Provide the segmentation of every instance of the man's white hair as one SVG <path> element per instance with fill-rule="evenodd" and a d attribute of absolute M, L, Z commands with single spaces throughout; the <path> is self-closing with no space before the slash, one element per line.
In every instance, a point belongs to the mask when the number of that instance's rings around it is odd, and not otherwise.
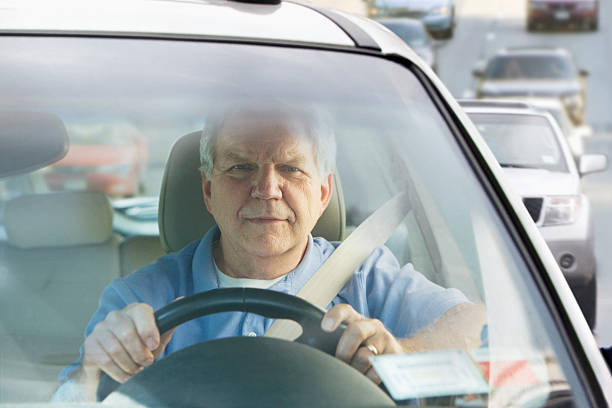
<path fill-rule="evenodd" d="M 245 117 L 264 118 L 269 117 L 273 120 L 285 120 L 298 135 L 305 135 L 313 144 L 315 159 L 320 177 L 323 179 L 335 170 L 336 145 L 334 132 L 329 122 L 323 113 L 315 109 L 296 107 L 285 104 L 276 103 L 270 104 L 251 104 L 232 109 L 224 109 L 216 111 L 207 117 L 200 139 L 200 159 L 201 165 L 200 169 L 208 179 L 212 172 L 216 150 L 216 144 L 220 133 L 227 121 L 233 118 L 241 118 Z"/>

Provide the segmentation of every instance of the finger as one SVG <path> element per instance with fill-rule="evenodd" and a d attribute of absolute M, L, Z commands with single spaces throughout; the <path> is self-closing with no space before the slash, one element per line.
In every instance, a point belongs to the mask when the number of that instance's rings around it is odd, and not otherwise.
<path fill-rule="evenodd" d="M 85 349 L 83 360 L 83 366 L 94 366 L 108 374 L 113 379 L 118 382 L 123 383 L 129 379 L 130 375 L 117 366 L 112 359 L 98 342 L 97 339 L 90 335 L 86 340 L 84 345 Z"/>
<path fill-rule="evenodd" d="M 365 374 L 371 367 L 370 358 L 374 355 L 371 351 L 364 346 L 358 348 L 351 361 L 349 364 L 360 372 Z"/>
<path fill-rule="evenodd" d="M 109 330 L 103 329 L 99 329 L 96 333 L 96 340 L 99 345 L 111 359 L 113 363 L 121 369 L 121 370 L 129 375 L 132 375 L 139 371 L 141 365 L 136 363 L 113 333 Z"/>
<path fill-rule="evenodd" d="M 365 374 L 366 376 L 376 384 L 380 384 L 382 382 L 380 378 L 372 366 Z"/>
<path fill-rule="evenodd" d="M 378 330 L 384 329 L 378 320 L 372 319 L 362 320 L 351 322 L 344 331 L 338 343 L 335 356 L 348 363 L 350 362 L 360 346 L 366 342 L 371 337 L 375 335 Z"/>
<path fill-rule="evenodd" d="M 350 305 L 344 304 L 340 304 L 334 306 L 327 311 L 323 317 L 321 324 L 321 328 L 325 331 L 329 332 L 333 332 L 343 322 L 348 324 L 354 321 L 364 319 L 364 317 L 353 309 Z"/>
<path fill-rule="evenodd" d="M 141 341 L 150 351 L 157 349 L 160 343 L 160 334 L 155 321 L 154 311 L 150 305 L 142 303 L 134 303 L 127 306 L 125 312 L 130 318 Z"/>
<path fill-rule="evenodd" d="M 132 360 L 134 362 L 140 366 L 148 366 L 154 361 L 154 357 L 152 353 L 143 342 L 138 331 L 138 325 L 142 325 L 142 317 L 134 311 L 142 308 L 137 308 L 128 306 L 124 311 L 111 312 L 101 326 L 107 328 L 116 338 Z M 153 330 L 157 331 L 156 326 Z M 150 309 L 148 305 L 145 306 Z"/>
<path fill-rule="evenodd" d="M 161 333 L 160 341 L 160 345 L 154 350 L 153 351 L 153 355 L 156 360 L 163 352 L 170 341 L 174 332 L 176 329 L 176 327 L 162 334 Z M 173 303 L 186 297 L 184 296 L 180 296 L 173 300 L 171 303 Z"/>
<path fill-rule="evenodd" d="M 154 358 L 157 359 L 163 352 L 167 345 L 170 341 L 174 332 L 176 329 L 176 327 L 162 335 L 160 341 L 160 345 L 157 349 L 153 351 Z"/>

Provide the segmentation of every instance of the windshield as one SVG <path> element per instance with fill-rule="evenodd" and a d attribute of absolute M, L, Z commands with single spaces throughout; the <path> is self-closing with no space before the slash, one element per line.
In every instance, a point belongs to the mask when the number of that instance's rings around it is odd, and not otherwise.
<path fill-rule="evenodd" d="M 422 47 L 431 43 L 430 37 L 422 23 L 416 21 L 412 23 L 406 23 L 390 21 L 382 21 L 380 22 L 392 31 L 408 44 L 413 47 Z"/>
<path fill-rule="evenodd" d="M 502 167 L 525 168 L 541 169 L 558 172 L 568 172 L 567 164 L 555 133 L 547 119 L 541 116 L 502 114 L 483 114 L 475 113 L 469 115 L 476 125 Z"/>
<path fill-rule="evenodd" d="M 486 79 L 573 79 L 577 77 L 576 69 L 566 57 L 558 56 L 547 56 L 530 55 L 528 56 L 499 56 L 492 59 L 487 68 L 486 75 Z"/>
<path fill-rule="evenodd" d="M 370 276 L 355 271 L 358 284 L 341 292 L 334 302 L 348 302 L 362 314 L 380 319 L 398 339 L 413 338 L 457 302 L 486 310 L 484 319 L 474 323 L 475 340 L 458 347 L 455 335 L 437 336 L 413 353 L 377 355 L 375 367 L 396 401 L 427 405 L 466 406 L 544 405 L 558 390 L 581 399 L 581 390 L 550 314 L 520 254 L 442 116 L 417 78 L 402 65 L 372 56 L 314 49 L 206 42 L 91 38 L 1 37 L 0 48 L 21 51 L 5 55 L 0 64 L 1 112 L 46 112 L 61 118 L 72 145 L 64 161 L 31 173 L 0 180 L 0 403 L 47 401 L 78 362 L 81 344 L 105 310 L 98 310 L 100 297 L 127 304 L 152 295 L 151 306 L 156 310 L 180 296 L 234 282 L 223 275 L 225 264 L 214 265 L 219 271 L 197 269 L 199 252 L 180 253 L 194 260 L 175 264 L 164 278 L 139 280 L 152 270 L 175 261 L 176 253 L 148 265 L 164 254 L 157 230 L 157 199 L 162 189 L 164 169 L 172 146 L 186 134 L 197 142 L 189 151 L 195 161 L 179 161 L 185 168 L 169 185 L 195 193 L 197 210 L 190 214 L 187 201 L 180 198 L 172 233 L 190 232 L 206 205 L 221 219 L 233 216 L 238 200 L 221 200 L 218 194 L 238 194 L 244 188 L 261 199 L 282 190 L 287 203 L 313 189 L 309 170 L 318 166 L 306 144 L 319 139 L 299 139 L 291 148 L 278 150 L 268 137 L 271 130 L 303 131 L 302 123 L 291 128 L 267 119 L 252 128 L 267 150 L 259 151 L 258 139 L 249 139 L 250 151 L 221 138 L 214 152 L 224 154 L 210 175 L 226 182 L 210 185 L 201 182 L 198 140 L 204 127 L 214 127 L 216 111 L 244 106 L 280 106 L 318 118 L 317 132 L 332 131 L 336 143 L 335 185 L 341 214 L 333 219 L 343 233 L 325 235 L 329 241 L 342 240 L 379 207 L 401 194 L 408 198 L 401 221 L 374 257 L 384 256 Z M 515 156 L 504 149 L 492 149 L 512 162 L 562 169 L 561 153 L 544 122 L 526 119 L 514 133 L 485 119 L 486 139 L 525 143 Z M 178 328 L 164 353 L 168 355 L 195 342 L 238 334 L 256 337 L 272 322 L 241 313 L 202 318 Z M 252 223 L 269 224 L 320 208 L 298 199 L 289 215 L 249 212 Z M 195 268 L 192 283 L 171 284 L 183 267 Z M 261 169 L 269 170 L 253 190 L 243 182 Z M 220 233 L 213 228 L 206 259 L 210 259 Z M 273 289 L 289 288 L 288 278 L 264 283 Z M 301 185 L 293 190 L 264 189 L 273 182 L 283 186 Z M 196 243 L 180 244 L 192 249 L 209 229 L 196 231 Z M 317 238 L 308 248 L 317 248 L 330 243 Z M 523 158 L 524 146 L 539 148 Z M 325 202 L 327 190 L 314 188 Z M 206 274 L 223 278 L 202 282 Z M 314 158 L 332 149 L 328 143 Z M 246 237 L 235 244 L 246 250 Z M 434 302 L 434 291 L 446 300 Z M 198 387 L 184 391 L 198 396 Z M 168 294 L 175 286 L 184 292 Z"/>

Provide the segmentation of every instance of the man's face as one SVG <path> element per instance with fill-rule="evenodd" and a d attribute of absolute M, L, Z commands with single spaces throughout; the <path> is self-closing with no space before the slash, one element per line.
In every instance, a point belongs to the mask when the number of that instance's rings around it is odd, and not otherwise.
<path fill-rule="evenodd" d="M 213 171 L 209 179 L 202 175 L 204 199 L 208 210 L 214 217 L 221 231 L 222 245 L 243 255 L 262 257 L 271 257 L 304 250 L 310 233 L 329 201 L 331 194 L 331 175 L 322 178 L 318 171 L 311 141 L 301 131 L 279 119 L 261 118 L 235 118 L 225 123 L 217 140 Z"/>

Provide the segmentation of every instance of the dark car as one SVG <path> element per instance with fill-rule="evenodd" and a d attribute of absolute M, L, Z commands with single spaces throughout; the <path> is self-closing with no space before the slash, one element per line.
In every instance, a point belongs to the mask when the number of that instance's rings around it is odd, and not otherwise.
<path fill-rule="evenodd" d="M 527 9 L 527 30 L 532 31 L 538 28 L 566 26 L 576 26 L 597 31 L 598 25 L 599 0 L 528 0 Z"/>
<path fill-rule="evenodd" d="M 397 18 L 393 19 L 379 19 L 377 21 L 387 27 L 397 35 L 405 42 L 436 72 L 438 72 L 437 46 L 425 26 L 420 20 L 408 18 Z"/>
<path fill-rule="evenodd" d="M 454 0 L 374 0 L 374 1 L 369 13 L 371 18 L 394 17 L 406 17 L 418 19 L 422 21 L 432 35 L 442 38 L 452 38 L 455 24 L 455 4 Z"/>
<path fill-rule="evenodd" d="M 477 68 L 472 73 L 478 79 L 476 98 L 498 98 L 507 97 L 515 99 L 519 97 L 552 97 L 559 98 L 565 107 L 569 116 L 576 125 L 581 125 L 584 121 L 586 94 L 585 78 L 589 72 L 577 68 L 571 53 L 564 48 L 530 47 L 518 47 L 514 48 L 505 48 L 498 51 L 490 58 L 483 69 Z"/>

